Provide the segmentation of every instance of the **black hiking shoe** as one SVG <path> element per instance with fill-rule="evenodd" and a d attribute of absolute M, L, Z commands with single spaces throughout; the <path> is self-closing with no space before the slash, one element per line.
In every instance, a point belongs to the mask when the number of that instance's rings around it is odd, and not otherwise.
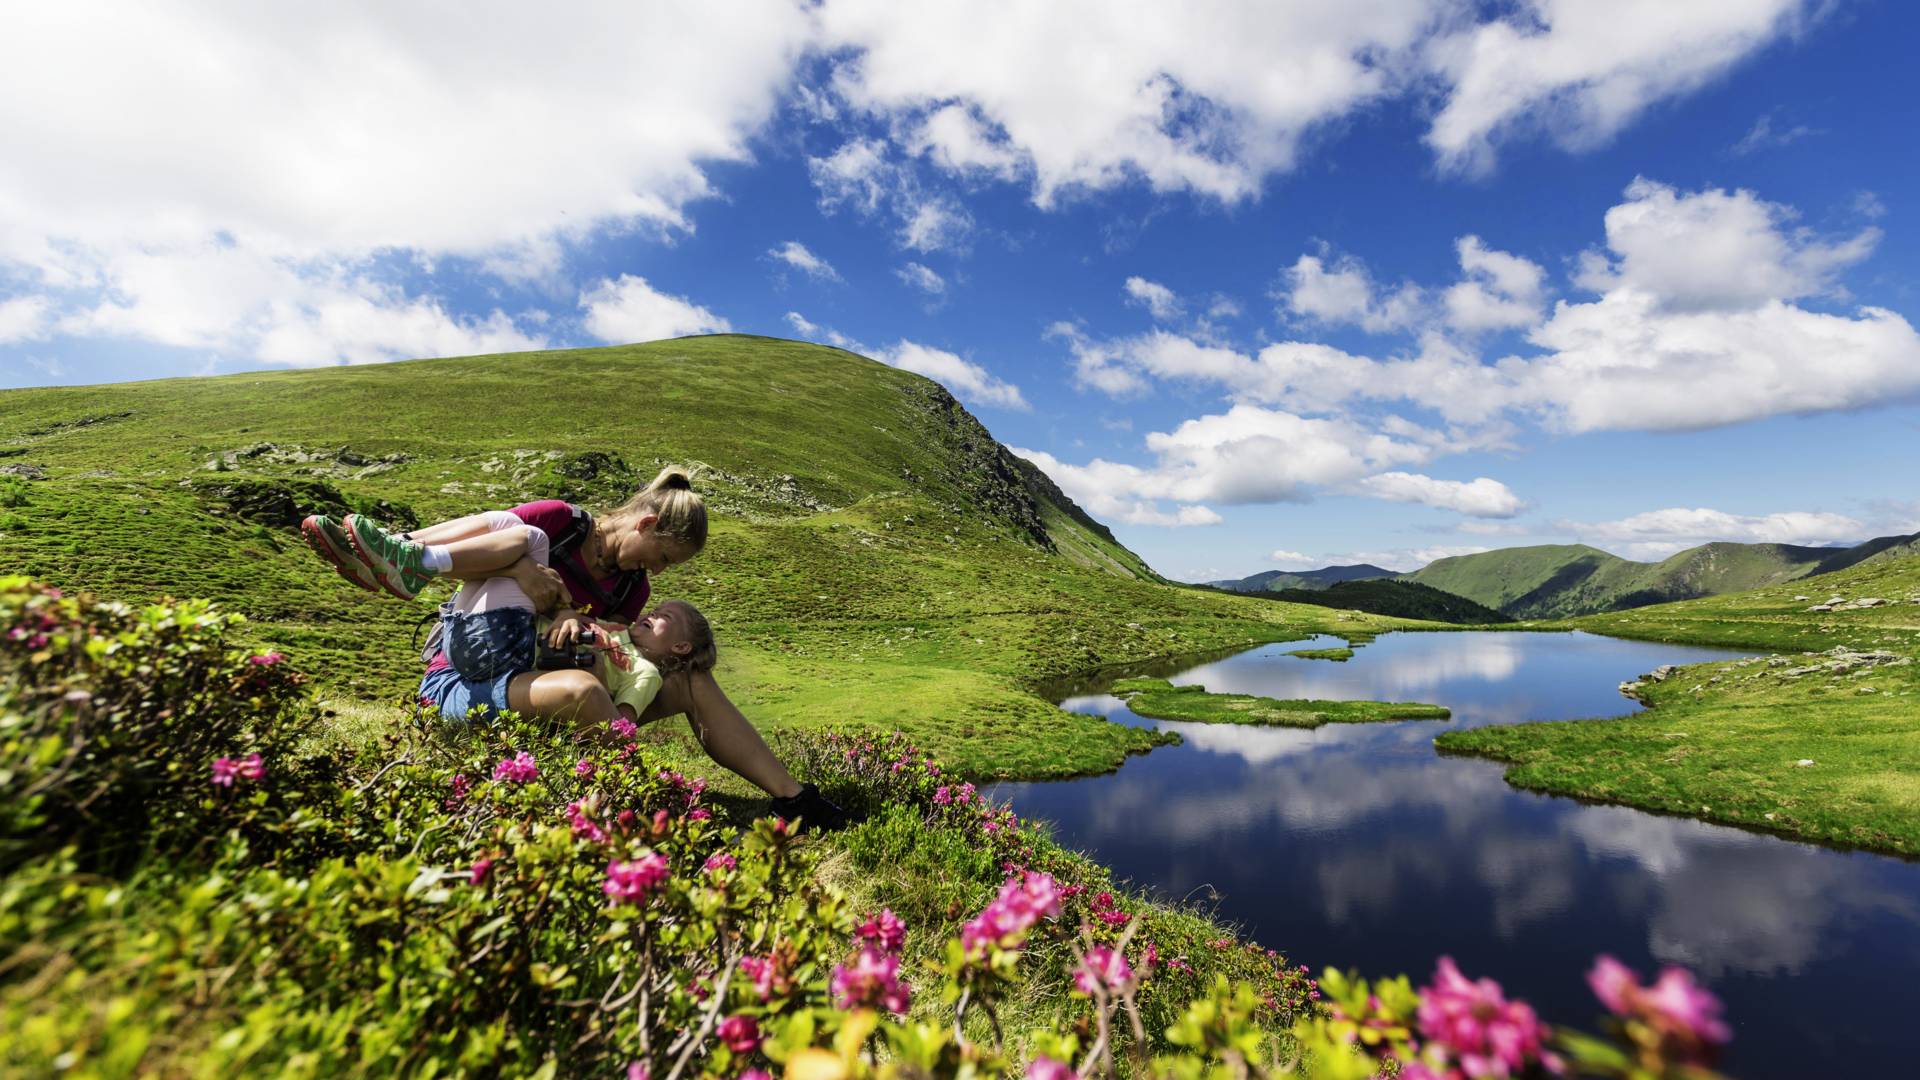
<path fill-rule="evenodd" d="M 790 823 L 798 821 L 808 829 L 834 832 L 852 822 L 847 811 L 821 794 L 815 783 L 805 783 L 797 794 L 787 797 L 776 797 L 771 800 L 772 813 Z"/>

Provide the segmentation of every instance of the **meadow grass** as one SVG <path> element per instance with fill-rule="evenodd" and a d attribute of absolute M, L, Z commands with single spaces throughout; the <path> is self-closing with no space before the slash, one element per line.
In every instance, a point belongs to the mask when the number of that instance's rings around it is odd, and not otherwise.
<path fill-rule="evenodd" d="M 1653 708 L 1617 719 L 1527 724 L 1447 732 L 1435 741 L 1442 751 L 1475 754 L 1510 762 L 1506 779 L 1522 788 L 1636 806 L 1831 844 L 1920 856 L 1920 652 L 1920 558 L 1876 562 L 1760 590 L 1581 618 L 1556 625 L 1622 637 L 1753 650 L 1754 659 L 1690 665 L 1633 691 Z M 1806 610 L 1835 595 L 1886 600 L 1881 606 L 1832 613 Z"/>

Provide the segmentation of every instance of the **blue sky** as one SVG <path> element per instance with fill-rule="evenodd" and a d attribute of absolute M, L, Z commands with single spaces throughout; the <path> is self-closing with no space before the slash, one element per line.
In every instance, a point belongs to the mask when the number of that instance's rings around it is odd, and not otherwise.
<path fill-rule="evenodd" d="M 0 388 L 621 342 L 721 329 L 830 341 L 937 378 L 1164 573 L 1197 580 L 1364 558 L 1407 569 L 1442 553 L 1572 540 L 1647 559 L 1711 539 L 1831 544 L 1920 528 L 1920 494 L 1910 476 L 1920 396 L 1920 215 L 1911 48 L 1920 12 L 1886 0 L 1546 0 L 1484 4 L 1439 0 L 1160 5 L 742 1 L 707 5 L 472 5 L 455 21 L 434 7 L 346 3 L 300 14 L 193 4 L 146 12 L 78 2 L 24 15 L 0 56 Z"/>

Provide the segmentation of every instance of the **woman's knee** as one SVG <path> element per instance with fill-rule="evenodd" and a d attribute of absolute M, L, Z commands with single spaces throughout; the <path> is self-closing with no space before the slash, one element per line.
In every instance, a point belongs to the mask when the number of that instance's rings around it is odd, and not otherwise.
<path fill-rule="evenodd" d="M 590 671 L 576 669 L 531 672 L 516 676 L 509 688 L 510 704 L 518 711 L 537 715 L 552 716 L 571 710 L 594 710 L 597 706 L 610 705 L 610 700 L 604 687 Z"/>

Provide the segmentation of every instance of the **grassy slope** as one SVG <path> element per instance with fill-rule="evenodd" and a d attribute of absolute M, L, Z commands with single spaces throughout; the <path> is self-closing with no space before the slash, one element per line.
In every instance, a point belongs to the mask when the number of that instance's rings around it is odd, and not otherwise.
<path fill-rule="evenodd" d="M 624 347 L 0 393 L 0 449 L 47 475 L 25 484 L 27 505 L 0 510 L 0 565 L 118 599 L 207 595 L 254 616 L 259 637 L 284 647 L 347 708 L 409 692 L 419 672 L 407 639 L 427 603 L 404 604 L 352 590 L 300 544 L 296 531 L 210 515 L 192 483 L 319 476 L 349 497 L 403 502 L 429 521 L 553 492 L 551 453 L 617 453 L 644 479 L 664 462 L 701 462 L 716 469 L 702 483 L 718 516 L 706 553 L 656 582 L 656 596 L 689 598 L 713 618 L 722 640 L 721 680 L 756 721 L 772 727 L 854 723 L 902 730 L 962 771 L 981 776 L 1053 776 L 1111 768 L 1156 735 L 1059 710 L 1030 692 L 1040 682 L 1094 667 L 1327 631 L 1377 633 L 1396 622 L 1161 585 L 1135 556 L 1044 495 L 1026 510 L 1050 532 L 1055 551 L 1037 547 L 1006 488 L 1019 473 L 985 431 L 931 381 L 831 348 L 729 334 Z M 315 463 L 236 457 L 232 472 L 207 471 L 206 462 L 261 442 L 323 453 Z M 364 460 L 405 454 L 395 468 L 343 465 L 326 454 L 344 446 Z"/>
<path fill-rule="evenodd" d="M 1408 719 L 1446 719 L 1452 714 L 1444 707 L 1419 703 L 1390 703 L 1366 701 L 1331 701 L 1308 699 L 1277 699 L 1252 695 L 1212 693 L 1197 685 L 1176 686 L 1163 679 L 1142 677 L 1123 680 L 1112 686 L 1112 692 L 1124 699 L 1132 712 L 1150 718 L 1263 726 L 1317 727 L 1328 722 L 1372 722 Z"/>
<path fill-rule="evenodd" d="M 1828 842 L 1920 855 L 1920 661 L 1791 674 L 1834 659 L 1816 654 L 1836 647 L 1890 653 L 1910 662 L 1920 653 L 1920 556 L 1871 560 L 1818 578 L 1736 594 L 1579 618 L 1562 625 L 1623 637 L 1739 648 L 1782 660 L 1692 665 L 1640 691 L 1655 709 L 1622 719 L 1485 728 L 1447 733 L 1436 742 L 1444 750 L 1484 754 L 1512 762 L 1507 779 L 1521 787 L 1618 802 Z M 1832 595 L 1888 598 L 1886 607 L 1818 614 L 1805 608 Z"/>

